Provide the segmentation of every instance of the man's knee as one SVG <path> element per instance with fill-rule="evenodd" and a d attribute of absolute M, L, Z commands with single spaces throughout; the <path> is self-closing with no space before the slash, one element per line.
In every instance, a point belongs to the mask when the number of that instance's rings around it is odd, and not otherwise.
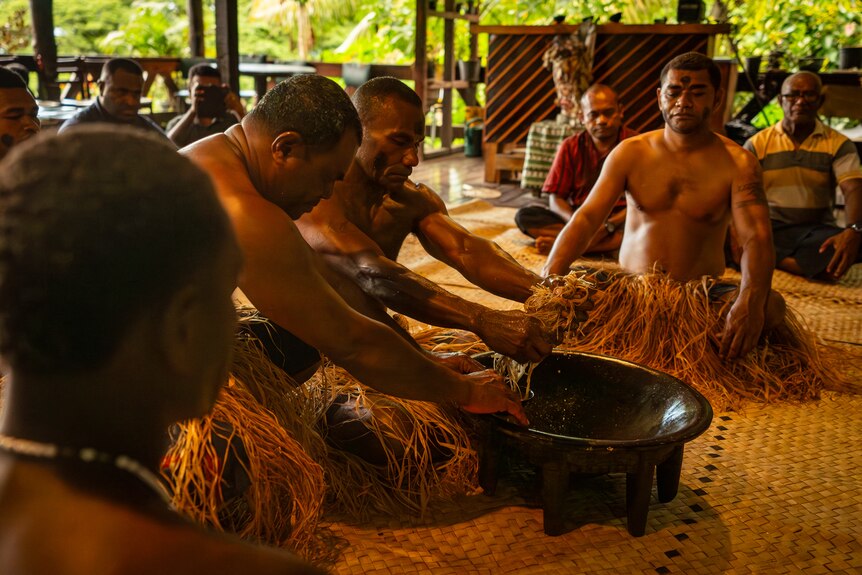
<path fill-rule="evenodd" d="M 786 303 L 782 295 L 774 290 L 770 290 L 766 305 L 764 326 L 763 331 L 768 332 L 783 325 L 786 312 Z"/>
<path fill-rule="evenodd" d="M 565 221 L 545 207 L 539 206 L 525 206 L 517 211 L 515 215 L 515 223 L 522 233 L 531 237 L 535 238 L 542 235 L 556 235 L 565 223 Z"/>
<path fill-rule="evenodd" d="M 386 418 L 380 409 L 376 414 L 370 408 L 360 404 L 355 397 L 339 396 L 326 413 L 327 439 L 330 443 L 338 448 L 358 456 L 371 464 L 380 466 L 387 465 L 390 456 L 397 460 L 404 456 L 404 446 L 392 438 L 404 435 L 404 427 L 408 422 L 398 416 Z"/>
<path fill-rule="evenodd" d="M 360 405 L 355 397 L 339 396 L 326 414 L 327 440 L 336 447 L 353 454 L 374 465 L 385 466 L 392 460 L 398 461 L 403 459 L 407 452 L 408 445 L 415 434 L 416 423 L 400 405 L 382 400 L 376 405 Z M 452 456 L 452 451 L 432 440 L 420 447 L 427 450 L 432 462 L 437 463 L 447 460 Z"/>

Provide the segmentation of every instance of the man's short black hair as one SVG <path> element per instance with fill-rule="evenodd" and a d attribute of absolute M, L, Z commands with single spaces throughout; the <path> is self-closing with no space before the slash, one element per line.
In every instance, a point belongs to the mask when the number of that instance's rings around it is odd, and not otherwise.
<path fill-rule="evenodd" d="M 284 132 L 294 131 L 300 134 L 306 144 L 330 147 L 338 143 L 346 130 L 353 129 L 359 141 L 362 137 L 362 129 L 356 110 L 344 90 L 335 82 L 323 76 L 312 74 L 302 74 L 281 82 L 268 91 L 248 115 L 248 119 L 260 125 L 273 137 Z"/>
<path fill-rule="evenodd" d="M 105 62 L 101 70 L 100 79 L 103 80 L 113 76 L 119 69 L 139 76 L 143 76 L 143 68 L 134 60 L 126 58 L 114 58 Z"/>
<path fill-rule="evenodd" d="M 421 99 L 416 92 L 399 79 L 392 77 L 378 77 L 369 80 L 360 86 L 355 92 L 352 99 L 363 124 L 368 123 L 384 101 L 389 98 L 396 98 L 421 110 L 423 106 Z"/>
<path fill-rule="evenodd" d="M 721 88 L 721 71 L 712 59 L 702 54 L 694 52 L 688 52 L 675 57 L 666 64 L 663 68 L 660 75 L 660 86 L 664 85 L 665 80 L 670 70 L 681 70 L 696 71 L 705 70 L 708 72 L 711 84 L 716 91 Z"/>
<path fill-rule="evenodd" d="M 16 372 L 33 374 L 80 373 L 100 367 L 113 356 L 129 325 L 145 313 L 153 313 L 213 260 L 232 235 L 230 224 L 207 175 L 179 153 L 164 139 L 126 126 L 89 125 L 57 135 L 43 134 L 16 146 L 0 164 L 0 358 Z"/>
<path fill-rule="evenodd" d="M 0 67 L 0 89 L 13 89 L 15 88 L 28 89 L 27 85 L 19 74 L 12 70 L 6 67 Z"/>
<path fill-rule="evenodd" d="M 216 78 L 220 80 L 221 78 L 220 74 L 217 68 L 205 62 L 194 65 L 190 68 L 188 74 L 189 83 L 194 77 L 209 77 Z"/>

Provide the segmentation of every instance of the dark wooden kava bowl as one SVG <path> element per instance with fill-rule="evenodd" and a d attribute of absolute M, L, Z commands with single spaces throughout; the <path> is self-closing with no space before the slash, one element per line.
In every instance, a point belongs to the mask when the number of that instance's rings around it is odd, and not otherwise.
<path fill-rule="evenodd" d="M 610 357 L 576 352 L 555 352 L 533 369 L 530 387 L 535 396 L 523 404 L 530 421 L 529 428 L 519 427 L 510 416 L 501 414 L 485 417 L 480 448 L 480 484 L 489 495 L 495 491 L 500 458 L 504 451 L 541 468 L 545 534 L 558 535 L 564 532 L 564 499 L 571 474 L 626 473 L 627 530 L 636 537 L 644 534 L 654 475 L 657 479 L 658 500 L 664 503 L 672 500 L 677 494 L 685 444 L 709 428 L 713 415 L 711 406 L 703 396 L 676 378 L 634 363 Z M 475 356 L 484 365 L 493 365 L 493 353 Z M 522 390 L 526 384 L 525 377 L 520 383 Z"/>

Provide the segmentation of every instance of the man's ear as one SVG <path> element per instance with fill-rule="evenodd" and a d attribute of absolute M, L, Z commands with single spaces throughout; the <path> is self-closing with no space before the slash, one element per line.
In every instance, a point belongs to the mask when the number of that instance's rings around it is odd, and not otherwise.
<path fill-rule="evenodd" d="M 99 79 L 96 83 L 99 90 L 100 95 L 104 95 L 105 93 L 105 80 L 103 79 Z"/>
<path fill-rule="evenodd" d="M 199 315 L 200 295 L 198 287 L 191 285 L 186 285 L 175 293 L 170 299 L 164 310 L 161 322 L 161 330 L 160 343 L 162 355 L 171 370 L 178 374 L 187 375 L 192 368 L 195 356 L 196 341 L 201 335 L 199 331 L 200 319 Z"/>
<path fill-rule="evenodd" d="M 271 145 L 271 152 L 274 159 L 277 163 L 282 163 L 291 158 L 300 158 L 304 156 L 305 152 L 305 144 L 303 138 L 298 132 L 292 131 L 283 132 L 276 136 Z"/>
<path fill-rule="evenodd" d="M 717 110 L 724 103 L 725 92 L 722 88 L 718 88 L 715 90 L 714 105 L 713 111 Z"/>

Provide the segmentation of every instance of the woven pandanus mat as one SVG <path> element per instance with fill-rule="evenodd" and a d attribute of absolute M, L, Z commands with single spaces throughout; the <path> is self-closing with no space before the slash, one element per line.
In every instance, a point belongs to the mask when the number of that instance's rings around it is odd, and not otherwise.
<path fill-rule="evenodd" d="M 790 295 L 799 298 L 811 298 L 821 300 L 830 300 L 839 303 L 852 303 L 858 306 L 862 304 L 862 264 L 853 265 L 838 283 L 831 283 L 815 280 L 811 280 L 776 269 L 773 274 L 772 288 L 786 296 Z M 726 276 L 738 279 L 741 274 L 732 270 L 728 270 Z"/>
<path fill-rule="evenodd" d="M 532 470 L 518 469 L 503 477 L 498 496 L 474 495 L 446 505 L 435 505 L 424 521 L 395 516 L 362 525 L 333 522 L 328 525 L 340 543 L 341 555 L 332 568 L 335 573 L 424 573 L 447 574 L 480 573 L 556 574 L 685 573 L 862 573 L 862 443 L 862 396 L 826 394 L 821 401 L 800 405 L 785 404 L 750 407 L 740 413 L 717 414 L 709 431 L 687 445 L 679 494 L 674 501 L 662 505 L 653 497 L 645 536 L 635 539 L 625 529 L 625 481 L 623 475 L 606 475 L 575 481 L 566 504 L 569 532 L 559 537 L 544 536 Z"/>
<path fill-rule="evenodd" d="M 515 208 L 495 206 L 487 201 L 476 199 L 447 209 L 451 217 L 463 225 L 474 222 L 510 227 L 515 226 L 514 220 L 514 216 L 516 212 Z"/>
<path fill-rule="evenodd" d="M 791 294 L 784 294 L 787 305 L 803 318 L 807 326 L 824 340 L 862 345 L 862 304 L 847 302 L 837 302 L 833 300 L 807 297 L 801 297 Z"/>
<path fill-rule="evenodd" d="M 809 280 L 777 269 L 773 276 L 773 288 L 783 293 L 844 301 L 853 302 L 857 304 L 862 304 L 862 264 L 856 264 L 836 283 L 831 283 Z"/>

